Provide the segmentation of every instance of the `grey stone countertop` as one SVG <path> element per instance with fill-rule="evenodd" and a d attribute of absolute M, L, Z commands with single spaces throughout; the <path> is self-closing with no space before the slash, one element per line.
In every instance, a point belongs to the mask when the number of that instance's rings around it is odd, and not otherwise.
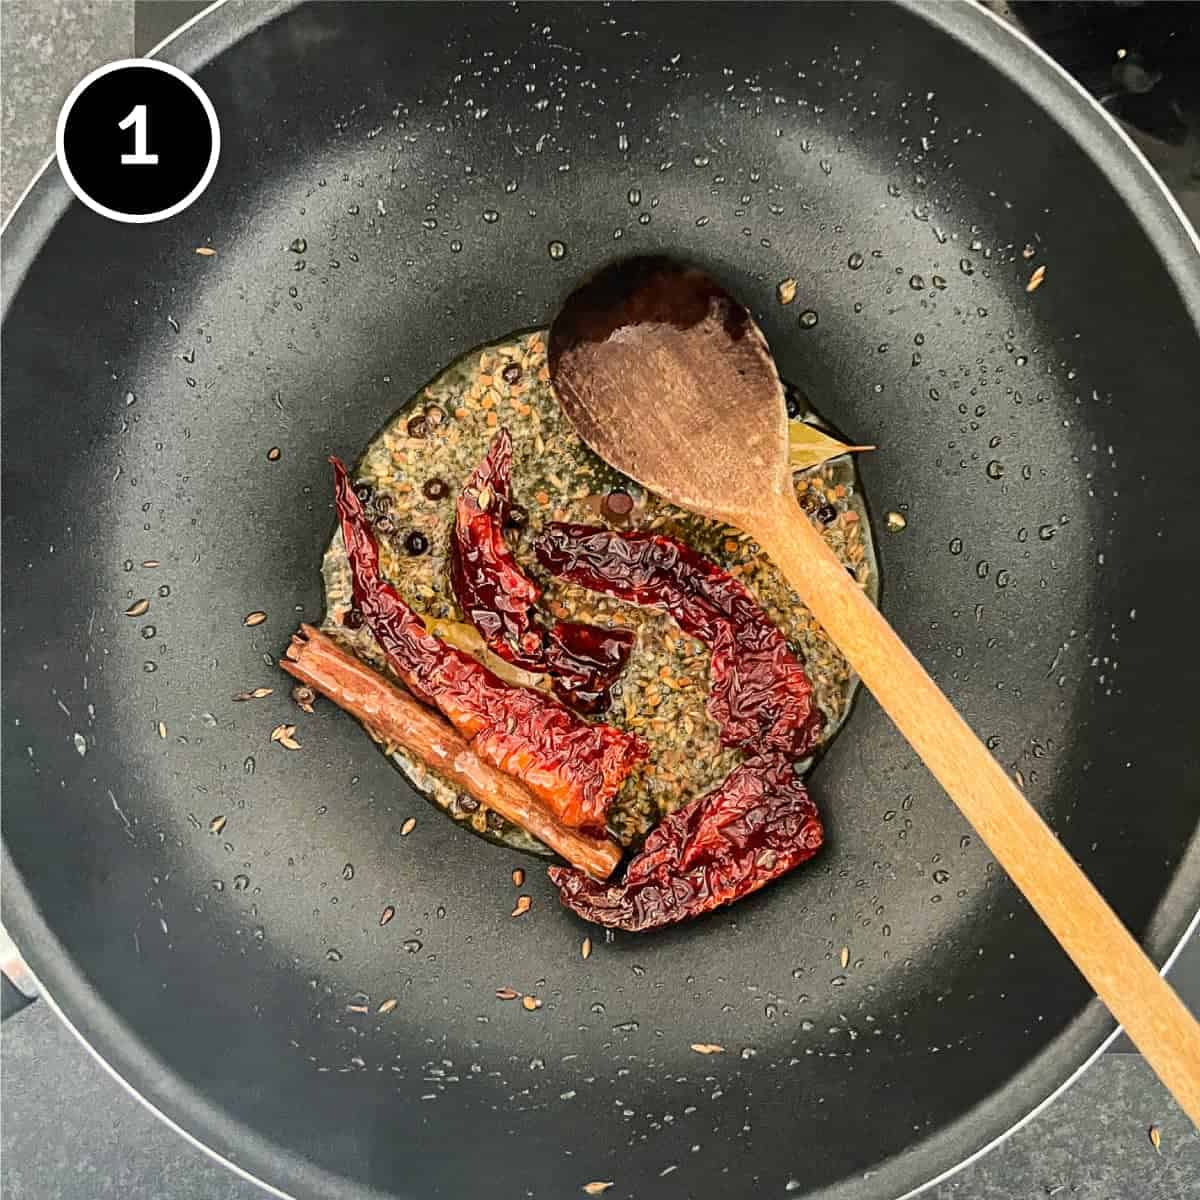
<path fill-rule="evenodd" d="M 106 1074 L 45 1005 L 34 1004 L 5 1023 L 0 1041 L 0 1104 L 3 1110 L 0 1188 L 9 1200 L 255 1200 L 265 1194 L 211 1160 L 156 1119 Z M 1137 1055 L 1111 1052 L 1098 1061 L 1075 1086 L 993 1152 L 926 1194 L 933 1200 L 1182 1200 L 1200 1196 L 1200 1137 Z M 70 88 L 93 66 L 144 51 L 203 5 L 179 0 L 0 0 L 0 42 L 3 114 L 3 175 L 0 181 L 0 215 L 6 215 L 51 149 L 58 109 Z M 1200 939 L 1194 938 L 1172 974 L 1184 995 L 1200 997 Z M 1152 1125 L 1162 1134 L 1158 1152 L 1147 1135 Z"/>

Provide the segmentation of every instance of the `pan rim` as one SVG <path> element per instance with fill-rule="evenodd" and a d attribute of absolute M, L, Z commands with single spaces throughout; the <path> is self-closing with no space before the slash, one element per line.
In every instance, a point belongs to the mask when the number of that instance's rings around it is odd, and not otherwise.
<path fill-rule="evenodd" d="M 284 1200 L 307 1194 L 335 1197 L 384 1196 L 378 1190 L 314 1166 L 292 1148 L 270 1141 L 230 1117 L 148 1049 L 88 982 L 44 920 L 5 843 L 2 850 L 4 907 L 19 945 L 39 948 L 33 959 L 47 968 L 44 976 L 32 969 L 42 997 L 66 1027 L 113 1079 L 181 1137 L 243 1179 Z M 896 4 L 979 55 L 1042 108 L 1095 163 L 1123 199 L 1155 248 L 1200 333 L 1200 235 L 1149 161 L 1120 125 L 1069 73 L 1021 31 L 979 4 L 944 5 L 932 0 L 892 0 Z M 1053 1103 L 1090 1068 L 1121 1031 L 1094 996 L 1020 1074 L 1045 1070 L 1051 1060 L 1084 1055 L 1066 1079 L 1051 1087 L 1037 1104 L 964 1157 L 940 1152 L 929 1142 L 917 1143 L 870 1172 L 878 1181 L 907 1159 L 921 1154 L 954 1162 L 923 1182 L 893 1196 L 909 1200 L 946 1181 L 993 1150 Z M 147 52 L 150 59 L 170 50 L 170 61 L 189 71 L 197 70 L 262 25 L 301 4 L 303 0 L 263 0 L 253 5 L 216 0 Z M 3 315 L 40 250 L 45 235 L 73 199 L 51 169 L 57 161 L 52 153 L 18 198 L 1 228 L 6 252 Z M 1195 912 L 1169 950 L 1159 972 L 1165 974 L 1200 927 L 1200 899 Z M 1189 861 L 1200 853 L 1200 830 L 1180 863 L 1175 883 L 1162 894 L 1157 911 L 1168 908 Z M 971 1113 L 964 1113 L 937 1136 L 977 1142 L 970 1132 Z M 182 1118 L 254 1165 L 253 1171 L 180 1124 Z M 1032 59 L 1032 71 L 1022 77 L 1002 57 L 1017 51 Z M 1065 106 L 1051 110 L 1038 84 L 1054 83 Z M 270 1164 L 276 1176 L 305 1184 L 295 1191 L 285 1190 L 262 1177 Z M 814 1192 L 811 1200 L 835 1200 L 847 1180 Z M 1180 262 L 1165 251 L 1172 241 L 1193 251 Z M 75 1017 L 70 1016 L 56 997 L 63 996 Z M 43 977 L 54 978 L 52 991 L 43 986 Z M 1014 1087 L 1017 1075 L 993 1099 Z M 140 1076 L 145 1092 L 129 1080 Z"/>

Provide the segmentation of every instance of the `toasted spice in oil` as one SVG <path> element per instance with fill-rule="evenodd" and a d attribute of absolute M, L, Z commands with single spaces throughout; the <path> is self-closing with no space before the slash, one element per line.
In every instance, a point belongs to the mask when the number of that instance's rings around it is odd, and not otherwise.
<path fill-rule="evenodd" d="M 681 633 L 670 617 L 561 583 L 543 571 L 530 550 L 531 535 L 543 522 L 554 519 L 658 531 L 682 539 L 746 584 L 804 661 L 825 719 L 826 742 L 836 731 L 849 706 L 857 682 L 848 665 L 755 542 L 739 531 L 672 506 L 611 469 L 583 445 L 550 391 L 543 331 L 533 331 L 473 351 L 450 366 L 395 415 L 368 446 L 354 471 L 355 482 L 370 486 L 369 513 L 376 522 L 382 569 L 409 603 L 429 622 L 462 623 L 449 578 L 450 537 L 457 494 L 501 425 L 510 430 L 514 445 L 513 500 L 529 514 L 528 530 L 510 530 L 509 541 L 523 570 L 543 588 L 542 604 L 547 617 L 629 629 L 636 634 L 635 646 L 604 720 L 647 738 L 651 757 L 628 777 L 610 811 L 609 831 L 627 847 L 636 844 L 663 816 L 715 785 L 743 756 L 720 745 L 718 728 L 706 712 L 710 654 L 705 646 Z M 877 584 L 871 531 L 850 456 L 842 456 L 795 475 L 796 496 L 854 579 L 874 598 Z M 474 832 L 517 849 L 546 853 L 539 843 L 480 804 L 467 805 L 437 774 L 393 746 L 384 750 L 437 807 Z M 366 626 L 351 630 L 340 619 L 352 605 L 348 568 L 339 532 L 324 555 L 325 632 L 382 670 L 386 662 Z M 419 533 L 429 548 L 417 557 L 406 552 L 406 539 Z M 788 409 L 805 413 L 808 404 L 792 392 Z M 616 493 L 623 499 L 615 508 L 605 500 Z M 416 820 L 410 818 L 400 832 L 409 833 Z"/>

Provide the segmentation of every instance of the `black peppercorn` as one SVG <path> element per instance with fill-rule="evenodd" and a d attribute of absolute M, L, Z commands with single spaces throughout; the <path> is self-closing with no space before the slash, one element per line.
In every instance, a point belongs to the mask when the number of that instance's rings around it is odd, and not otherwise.
<path fill-rule="evenodd" d="M 627 517 L 632 511 L 634 507 L 633 498 L 626 492 L 622 490 L 615 490 L 607 494 L 603 502 L 604 511 L 611 517 L 618 518 Z"/>
<path fill-rule="evenodd" d="M 464 793 L 459 793 L 456 798 L 455 805 L 460 812 L 467 813 L 473 813 L 478 810 L 480 806 L 480 802 L 474 797 Z"/>
<path fill-rule="evenodd" d="M 823 525 L 830 525 L 837 517 L 837 510 L 833 505 L 826 503 L 817 510 L 816 517 Z"/>
<path fill-rule="evenodd" d="M 509 363 L 503 369 L 501 374 L 505 382 L 511 385 L 517 383 L 521 377 L 522 370 L 519 364 L 515 363 Z"/>
<path fill-rule="evenodd" d="M 443 409 L 436 405 L 429 405 L 424 409 L 424 414 L 427 425 L 430 429 L 436 428 L 443 424 L 445 417 Z"/>
<path fill-rule="evenodd" d="M 343 626 L 351 630 L 358 630 L 364 625 L 364 617 L 362 612 L 356 608 L 350 608 L 343 613 L 342 618 L 342 622 Z"/>
<path fill-rule="evenodd" d="M 417 530 L 413 530 L 405 538 L 404 545 L 406 552 L 411 555 L 416 556 L 424 554 L 429 549 L 429 540 L 424 534 Z"/>
<path fill-rule="evenodd" d="M 504 820 L 499 814 L 489 809 L 486 816 L 486 823 L 488 828 L 493 831 L 500 831 L 504 826 Z"/>
<path fill-rule="evenodd" d="M 446 497 L 449 493 L 449 485 L 443 480 L 439 478 L 431 478 L 425 482 L 422 488 L 423 495 L 428 499 L 432 501 L 440 500 Z"/>
<path fill-rule="evenodd" d="M 505 527 L 515 530 L 520 530 L 526 527 L 529 519 L 527 510 L 522 506 L 518 504 L 512 504 L 509 509 L 505 522 Z"/>
<path fill-rule="evenodd" d="M 388 515 L 381 515 L 375 520 L 374 525 L 376 531 L 383 535 L 390 535 L 396 533 L 397 527 L 394 518 Z"/>
<path fill-rule="evenodd" d="M 369 503 L 373 495 L 373 489 L 371 485 L 365 482 L 361 482 L 354 485 L 354 492 L 361 504 L 365 505 Z"/>
<path fill-rule="evenodd" d="M 375 508 L 379 513 L 383 513 L 391 509 L 393 502 L 393 497 L 388 493 L 384 492 L 380 492 L 375 498 L 374 504 Z"/>
<path fill-rule="evenodd" d="M 427 437 L 429 430 L 429 424 L 426 416 L 422 415 L 418 415 L 409 419 L 407 423 L 407 430 L 409 437 L 420 439 Z"/>

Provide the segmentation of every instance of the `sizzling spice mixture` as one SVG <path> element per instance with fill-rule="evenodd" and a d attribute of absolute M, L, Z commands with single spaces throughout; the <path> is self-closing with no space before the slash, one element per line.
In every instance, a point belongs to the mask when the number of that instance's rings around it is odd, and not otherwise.
<path fill-rule="evenodd" d="M 718 727 L 705 708 L 710 689 L 709 652 L 702 643 L 682 633 L 668 615 L 632 606 L 555 579 L 540 568 L 529 544 L 548 520 L 657 531 L 678 538 L 735 576 L 750 590 L 803 661 L 825 722 L 823 741 L 828 743 L 847 713 L 857 682 L 848 665 L 758 546 L 745 534 L 669 504 L 608 467 L 583 444 L 551 393 L 543 332 L 538 329 L 467 353 L 428 385 L 370 442 L 354 473 L 355 486 L 373 522 L 383 571 L 433 632 L 478 655 L 507 680 L 549 689 L 549 680 L 520 670 L 488 653 L 474 629 L 464 624 L 452 590 L 449 561 L 457 495 L 502 426 L 512 434 L 514 511 L 506 537 L 522 569 L 544 590 L 542 604 L 551 618 L 631 631 L 637 640 L 603 721 L 643 736 L 651 754 L 627 779 L 609 811 L 609 830 L 625 847 L 638 842 L 665 816 L 720 782 L 744 755 L 721 745 Z M 851 458 L 845 455 L 796 476 L 797 497 L 849 572 L 874 600 L 878 587 L 871 532 Z M 546 852 L 537 840 L 449 784 L 393 744 L 382 748 L 439 808 L 482 835 L 519 849 Z M 368 628 L 348 629 L 341 619 L 351 607 L 351 581 L 340 531 L 324 556 L 325 632 L 381 671 L 387 665 Z M 788 409 L 804 412 L 793 392 Z"/>

